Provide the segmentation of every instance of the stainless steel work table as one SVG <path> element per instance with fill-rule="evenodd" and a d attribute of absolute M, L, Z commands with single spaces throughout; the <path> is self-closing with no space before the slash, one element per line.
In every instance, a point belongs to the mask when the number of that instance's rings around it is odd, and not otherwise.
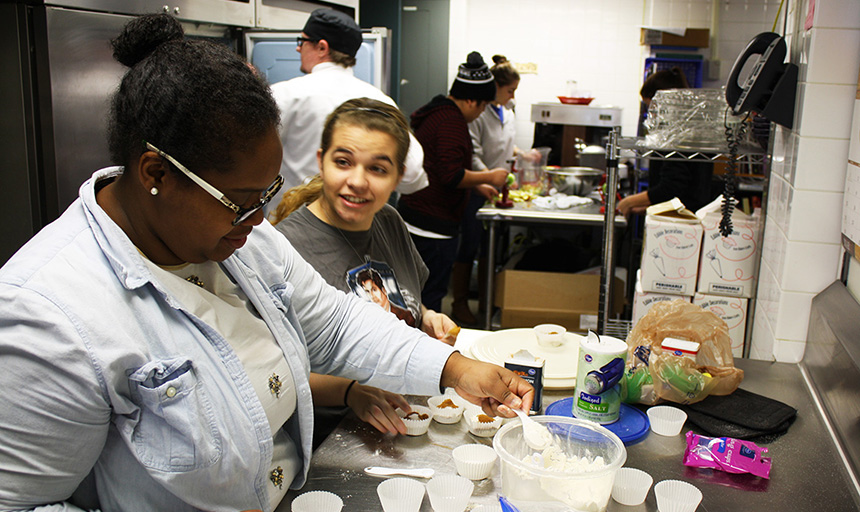
<path fill-rule="evenodd" d="M 487 223 L 488 236 L 487 259 L 487 277 L 485 285 L 486 300 L 483 313 L 484 321 L 483 329 L 490 330 L 493 307 L 493 295 L 495 271 L 495 255 L 498 232 L 498 224 L 503 223 L 543 226 L 550 225 L 579 225 L 602 226 L 605 221 L 605 214 L 600 212 L 601 204 L 595 201 L 588 205 L 574 206 L 568 209 L 541 209 L 529 202 L 515 202 L 513 208 L 498 208 L 494 206 L 486 206 L 478 210 L 476 218 Z M 616 215 L 615 220 L 615 227 L 625 227 L 627 223 L 624 216 Z"/>
<path fill-rule="evenodd" d="M 766 446 L 773 461 L 771 478 L 767 480 L 745 474 L 735 475 L 712 470 L 688 468 L 682 464 L 685 442 L 682 434 L 691 428 L 689 422 L 678 437 L 662 437 L 651 433 L 641 442 L 627 447 L 628 456 L 625 466 L 643 469 L 652 475 L 655 483 L 665 479 L 679 479 L 694 483 L 705 496 L 697 511 L 737 511 L 846 512 L 860 510 L 860 493 L 845 465 L 810 392 L 798 365 L 741 359 L 735 365 L 745 370 L 744 389 L 780 400 L 799 409 L 797 419 L 787 433 Z M 314 453 L 307 484 L 299 491 L 290 491 L 277 511 L 288 512 L 293 498 L 301 493 L 312 490 L 329 490 L 344 498 L 344 512 L 382 510 L 375 489 L 382 479 L 363 474 L 363 468 L 369 466 L 416 467 L 432 467 L 440 474 L 457 474 L 450 452 L 457 445 L 478 442 L 490 445 L 492 440 L 478 438 L 469 434 L 463 421 L 454 425 L 442 425 L 432 421 L 428 435 L 417 437 L 383 435 L 351 416 L 345 419 Z M 498 463 L 493 477 L 476 483 L 470 506 L 495 503 L 501 486 Z M 653 486 L 644 504 L 628 508 L 610 499 L 609 512 L 657 511 Z M 545 392 L 543 406 L 572 395 L 573 390 Z M 464 330 L 465 338 L 479 337 L 482 331 Z M 432 511 L 426 494 L 420 511 Z M 422 397 L 408 397 L 414 402 L 424 402 Z"/>

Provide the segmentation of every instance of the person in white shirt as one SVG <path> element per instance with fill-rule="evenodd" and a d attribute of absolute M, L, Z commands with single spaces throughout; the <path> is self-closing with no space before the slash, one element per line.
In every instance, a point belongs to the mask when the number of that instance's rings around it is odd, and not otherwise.
<path fill-rule="evenodd" d="M 318 172 L 316 155 L 326 117 L 346 100 L 365 97 L 397 106 L 393 100 L 376 87 L 355 77 L 352 69 L 355 64 L 355 56 L 362 42 L 361 30 L 352 18 L 338 11 L 321 7 L 312 13 L 299 37 L 297 50 L 301 57 L 301 69 L 306 75 L 272 85 L 272 91 L 281 113 L 279 131 L 284 150 L 280 172 L 285 181 L 284 191 L 300 184 Z M 420 144 L 412 136 L 406 163 L 406 170 L 397 190 L 401 194 L 413 193 L 427 186 L 428 180 L 423 168 L 424 155 Z M 272 208 L 280 203 L 282 193 L 271 202 Z"/>

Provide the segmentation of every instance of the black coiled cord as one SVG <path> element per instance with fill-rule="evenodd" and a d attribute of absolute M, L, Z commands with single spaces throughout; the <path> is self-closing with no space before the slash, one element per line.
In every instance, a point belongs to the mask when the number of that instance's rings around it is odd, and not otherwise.
<path fill-rule="evenodd" d="M 736 133 L 729 125 L 728 118 L 731 108 L 727 107 L 725 113 L 724 120 L 725 134 L 729 151 L 729 159 L 727 167 L 727 172 L 725 176 L 724 187 L 721 210 L 722 216 L 719 227 L 722 237 L 728 237 L 733 233 L 732 216 L 734 208 L 734 197 L 737 180 L 737 169 L 738 171 L 737 159 L 740 144 L 744 137 L 746 132 L 749 113 L 742 119 Z"/>

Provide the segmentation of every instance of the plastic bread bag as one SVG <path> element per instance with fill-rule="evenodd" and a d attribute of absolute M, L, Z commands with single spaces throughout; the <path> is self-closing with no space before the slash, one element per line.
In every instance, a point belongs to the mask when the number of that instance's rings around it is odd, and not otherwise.
<path fill-rule="evenodd" d="M 734 367 L 728 328 L 724 321 L 711 312 L 677 298 L 677 300 L 656 303 L 636 324 L 628 337 L 628 363 L 621 395 L 626 402 L 652 405 L 665 401 L 686 404 L 698 402 L 710 395 L 727 395 L 736 390 L 743 378 L 743 371 Z M 689 357 L 675 355 L 661 346 L 665 337 L 691 341 L 700 344 L 694 360 Z"/>

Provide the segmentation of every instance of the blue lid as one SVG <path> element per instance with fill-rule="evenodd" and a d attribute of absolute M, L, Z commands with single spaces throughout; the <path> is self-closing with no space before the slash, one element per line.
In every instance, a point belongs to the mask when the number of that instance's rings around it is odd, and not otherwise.
<path fill-rule="evenodd" d="M 642 440 L 648 435 L 650 427 L 650 423 L 645 413 L 637 408 L 621 402 L 619 413 L 619 419 L 613 423 L 601 425 L 611 431 L 618 436 L 625 445 L 632 445 Z M 572 413 L 573 403 L 574 397 L 569 397 L 553 402 L 545 408 L 544 414 L 570 417 L 574 417 Z"/>

